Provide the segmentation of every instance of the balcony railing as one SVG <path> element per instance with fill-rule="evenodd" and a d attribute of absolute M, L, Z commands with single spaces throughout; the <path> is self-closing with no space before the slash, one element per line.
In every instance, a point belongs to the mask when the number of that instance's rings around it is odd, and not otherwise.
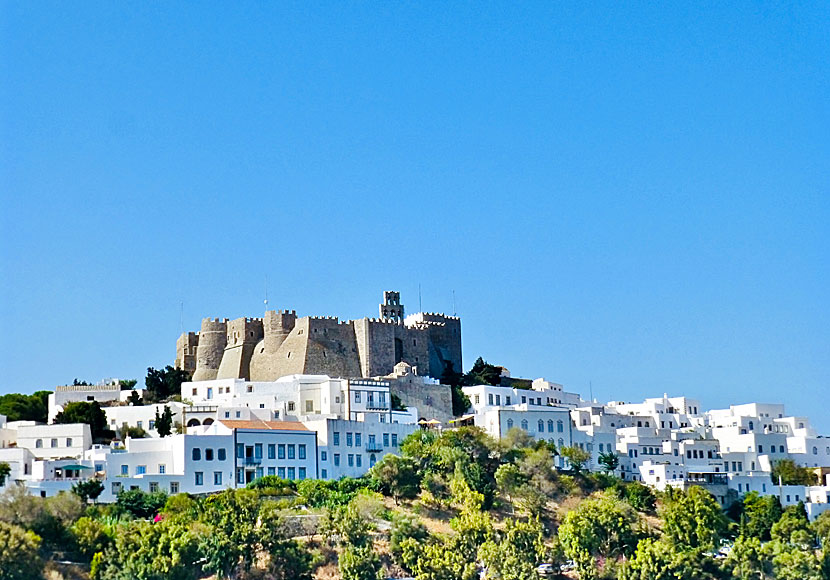
<path fill-rule="evenodd" d="M 380 452 L 383 450 L 383 446 L 379 443 L 375 442 L 367 442 L 365 448 L 367 452 Z"/>
<path fill-rule="evenodd" d="M 244 459 L 244 464 L 247 465 L 257 465 L 261 464 L 263 458 L 259 457 L 247 457 L 245 458 Z"/>

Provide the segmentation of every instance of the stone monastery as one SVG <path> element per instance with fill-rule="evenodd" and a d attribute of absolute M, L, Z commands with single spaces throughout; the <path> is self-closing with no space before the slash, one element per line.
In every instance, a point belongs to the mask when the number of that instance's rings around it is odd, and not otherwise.
<path fill-rule="evenodd" d="M 176 367 L 191 371 L 193 382 L 220 379 L 243 379 L 253 381 L 273 381 L 284 376 L 296 374 L 316 374 L 337 377 L 371 377 L 387 375 L 394 372 L 396 363 L 408 363 L 414 374 L 439 378 L 450 365 L 458 372 L 462 369 L 461 331 L 459 317 L 433 313 L 417 313 L 405 317 L 398 292 L 383 292 L 383 302 L 379 307 L 380 317 L 341 321 L 336 317 L 297 317 L 295 310 L 266 311 L 264 318 L 203 319 L 200 331 L 183 333 L 177 341 Z"/>

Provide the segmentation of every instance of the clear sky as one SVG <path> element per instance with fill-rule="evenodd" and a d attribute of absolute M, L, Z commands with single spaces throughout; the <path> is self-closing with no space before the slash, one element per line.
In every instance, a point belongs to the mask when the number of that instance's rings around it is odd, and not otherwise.
<path fill-rule="evenodd" d="M 603 400 L 636 400 L 665 393 L 698 397 L 706 408 L 756 400 L 785 403 L 830 434 L 830 3 L 342 2 L 323 3 L 3 2 L 0 9 L 0 392 L 29 392 L 78 379 L 142 378 L 147 367 L 173 363 L 182 301 L 184 328 L 197 331 L 202 316 L 262 316 L 266 275 L 271 307 L 296 309 L 300 315 L 375 316 L 383 289 L 399 289 L 408 312 L 417 310 L 419 284 L 425 311 L 452 311 L 452 291 L 463 326 L 465 368 L 479 355 L 524 377 L 542 376 Z"/>

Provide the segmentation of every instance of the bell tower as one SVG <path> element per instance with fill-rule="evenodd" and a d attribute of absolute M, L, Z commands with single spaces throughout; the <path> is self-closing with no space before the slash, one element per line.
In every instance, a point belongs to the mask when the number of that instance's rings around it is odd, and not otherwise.
<path fill-rule="evenodd" d="M 381 319 L 398 323 L 402 323 L 404 319 L 404 308 L 400 301 L 400 293 L 395 291 L 383 291 L 383 303 L 379 305 L 379 313 Z"/>

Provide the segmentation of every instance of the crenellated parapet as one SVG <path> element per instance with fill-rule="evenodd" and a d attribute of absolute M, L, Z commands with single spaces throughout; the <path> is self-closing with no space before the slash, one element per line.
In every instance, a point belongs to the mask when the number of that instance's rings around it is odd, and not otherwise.
<path fill-rule="evenodd" d="M 318 373 L 348 377 L 367 377 L 390 373 L 398 362 L 403 362 L 418 368 L 421 374 L 440 377 L 448 364 L 461 369 L 460 318 L 439 313 L 417 313 L 404 317 L 403 305 L 398 292 L 384 292 L 384 301 L 379 308 L 381 316 L 342 321 L 336 316 L 316 316 L 298 317 L 295 310 L 267 310 L 261 318 L 240 318 L 234 319 L 204 318 L 199 332 L 182 335 L 177 343 L 177 365 L 188 365 L 187 351 L 196 351 L 194 381 L 221 378 L 239 378 L 268 381 L 291 374 Z"/>

